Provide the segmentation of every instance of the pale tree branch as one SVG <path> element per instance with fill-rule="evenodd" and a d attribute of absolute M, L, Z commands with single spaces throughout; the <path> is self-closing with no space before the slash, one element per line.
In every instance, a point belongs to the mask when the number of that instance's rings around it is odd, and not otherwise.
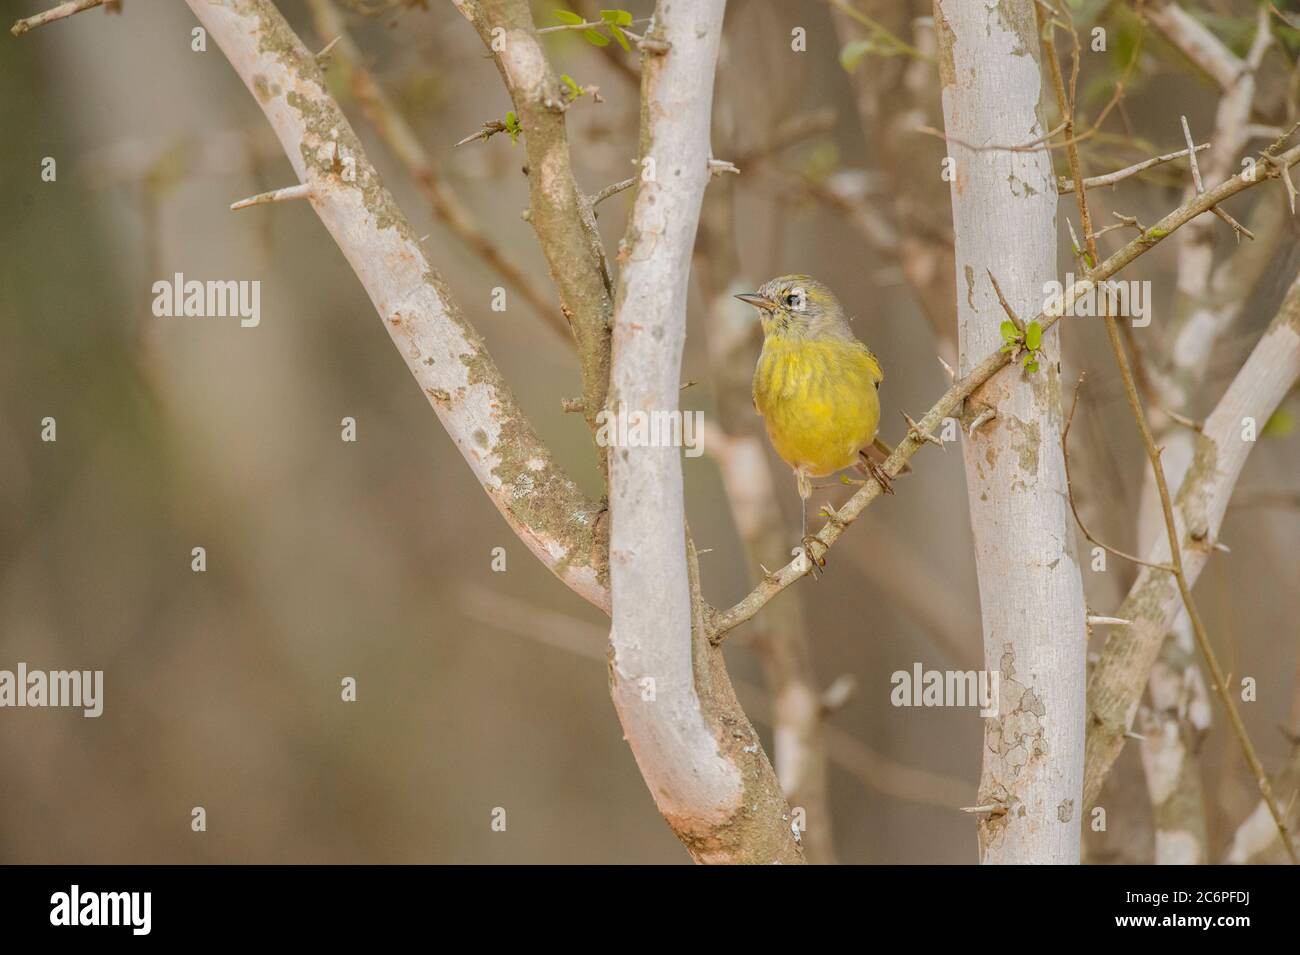
<path fill-rule="evenodd" d="M 1260 240 L 1245 244 L 1216 269 L 1214 265 L 1214 223 L 1207 218 L 1192 224 L 1177 239 L 1177 295 L 1172 333 L 1168 337 L 1167 357 L 1155 369 L 1161 407 L 1176 413 L 1184 412 L 1202 382 L 1212 349 L 1237 319 L 1247 296 L 1270 261 L 1286 221 L 1279 205 L 1267 201 L 1260 203 L 1252 226 Z M 1148 11 L 1151 17 L 1164 16 L 1179 24 L 1189 20 L 1192 25 L 1173 34 L 1184 44 L 1192 34 L 1198 37 L 1194 48 L 1201 50 L 1215 63 L 1231 64 L 1232 74 L 1222 85 L 1224 92 L 1218 104 L 1212 136 L 1214 147 L 1203 178 L 1219 180 L 1235 169 L 1248 140 L 1248 126 L 1257 86 L 1255 72 L 1271 42 L 1266 6 L 1262 6 L 1248 59 L 1242 62 L 1225 45 L 1202 28 L 1174 3 Z M 1145 491 L 1139 524 L 1141 535 L 1154 535 L 1160 522 L 1152 486 Z M 1170 450 L 1166 462 L 1183 461 L 1190 449 L 1184 445 Z M 1158 432 L 1169 429 L 1159 412 L 1154 417 Z M 1196 182 L 1188 183 L 1185 199 L 1201 191 Z M 1200 170 L 1193 165 L 1194 179 L 1201 179 Z"/>
<path fill-rule="evenodd" d="M 536 233 L 560 299 L 562 311 L 574 332 L 583 382 L 583 412 L 593 436 L 599 427 L 596 417 L 605 404 L 610 372 L 610 331 L 614 312 L 613 287 L 592 206 L 574 178 L 565 122 L 565 103 L 560 83 L 545 54 L 527 0 L 454 0 L 456 6 L 475 28 L 497 64 L 521 124 L 528 163 L 530 205 L 528 219 Z M 602 450 L 597 451 L 603 473 L 607 465 Z"/>
<path fill-rule="evenodd" d="M 681 452 L 673 447 L 613 447 L 609 456 L 610 510 L 610 582 L 613 601 L 610 668 L 611 693 L 630 746 L 659 809 L 695 859 L 702 862 L 803 862 L 787 803 L 756 734 L 736 701 L 718 650 L 706 640 L 692 550 L 685 534 Z M 672 412 L 678 409 L 691 256 L 705 187 L 709 180 L 711 97 L 700 92 L 712 90 L 725 0 L 702 0 L 688 7 L 660 0 L 648 38 L 662 52 L 642 59 L 641 157 L 654 172 L 640 181 L 620 253 L 622 266 L 614 326 L 609 401 L 614 411 Z"/>
<path fill-rule="evenodd" d="M 1156 0 L 1143 8 L 1145 16 L 1169 42 L 1225 91 L 1231 87 L 1244 68 L 1242 60 L 1231 51 L 1207 28 L 1187 12 L 1175 0 Z"/>
<path fill-rule="evenodd" d="M 534 282 L 487 234 L 435 165 L 413 130 L 365 65 L 363 55 L 346 30 L 344 20 L 332 0 L 308 0 L 316 31 L 330 46 L 329 68 L 336 65 L 350 81 L 350 88 L 368 120 L 406 170 L 429 203 L 436 217 L 467 247 L 476 254 L 536 311 L 550 329 L 567 341 L 572 341 L 571 332 L 552 295 Z"/>
<path fill-rule="evenodd" d="M 190 7 L 259 103 L 302 185 L 309 187 L 311 205 L 362 283 L 410 371 L 486 493 L 529 550 L 573 590 L 598 607 L 609 609 L 609 594 L 603 577 L 606 557 L 598 529 L 599 505 L 587 499 L 560 469 L 528 423 L 476 330 L 466 321 L 423 252 L 417 236 L 379 180 L 349 124 L 329 94 L 317 63 L 269 0 L 188 0 Z"/>
<path fill-rule="evenodd" d="M 1200 381 L 1211 350 L 1239 315 L 1248 289 L 1265 267 L 1283 229 L 1281 210 L 1272 208 L 1265 215 L 1258 249 L 1246 244 L 1231 262 L 1231 270 L 1214 271 L 1214 223 L 1207 219 L 1195 222 L 1178 237 L 1177 301 L 1167 363 L 1156 380 L 1161 392 L 1161 404 L 1175 412 L 1183 411 Z M 1191 51 L 1217 66 L 1216 80 L 1222 88 L 1211 138 L 1214 146 L 1204 167 L 1204 178 L 1217 182 L 1237 167 L 1249 137 L 1249 121 L 1256 94 L 1256 72 L 1271 44 L 1268 8 L 1261 4 L 1251 49 L 1244 62 L 1177 5 L 1167 3 L 1147 12 L 1158 26 L 1165 22 L 1180 24 L 1171 36 L 1191 57 Z M 1193 182 L 1187 184 L 1186 198 L 1200 192 L 1201 171 L 1192 156 Z M 1213 286 L 1218 281 L 1231 281 L 1235 275 L 1244 275 L 1243 281 L 1235 281 L 1228 296 Z M 1143 529 L 1152 534 L 1159 517 L 1148 517 Z M 1146 510 L 1152 512 L 1152 496 L 1148 491 Z M 1167 422 L 1156 420 L 1162 431 Z"/>
<path fill-rule="evenodd" d="M 556 470 L 545 447 L 532 434 L 473 329 L 463 320 L 421 251 L 418 240 L 380 183 L 347 122 L 327 93 L 316 62 L 267 0 L 221 4 L 190 0 L 193 11 L 258 98 L 318 213 L 366 287 L 409 366 L 484 486 L 525 543 L 570 586 L 599 606 L 608 606 L 594 549 L 595 508 Z M 622 519 L 627 537 L 610 545 L 617 568 L 610 576 L 611 590 L 623 589 L 611 634 L 613 694 L 635 755 L 665 816 L 698 860 L 801 862 L 797 838 L 773 772 L 726 679 L 719 652 L 709 647 L 704 631 L 693 551 L 687 557 L 678 451 L 639 448 L 613 486 L 612 522 Z M 699 17 L 658 18 L 670 54 L 654 58 L 644 77 L 645 96 L 671 110 L 651 110 L 643 144 L 670 184 L 643 183 L 633 213 L 622 291 L 625 377 L 612 379 L 620 399 L 634 406 L 676 407 L 691 245 L 708 169 L 708 103 L 697 90 L 710 87 L 723 10 L 719 0 L 702 35 Z M 663 325 L 665 335 L 639 334 L 645 323 Z M 676 471 L 676 482 L 657 483 L 665 466 Z M 666 585 L 677 605 L 661 599 Z M 645 678 L 655 681 L 647 700 Z"/>
<path fill-rule="evenodd" d="M 1204 864 L 1209 862 L 1209 830 L 1199 748 L 1209 730 L 1212 713 L 1208 690 L 1197 662 L 1195 639 L 1187 613 L 1180 611 L 1169 635 L 1165 639 L 1148 681 L 1149 707 L 1141 707 L 1136 723 L 1141 740 L 1139 746 L 1154 828 L 1155 860 L 1157 864 Z M 1276 827 L 1269 816 L 1269 825 L 1276 837 Z"/>
<path fill-rule="evenodd" d="M 1156 156 L 1112 172 L 1084 179 L 1083 184 L 1086 189 L 1090 189 L 1111 186 L 1151 168 L 1210 148 L 1210 143 L 1196 145 L 1193 149 L 1188 148 Z M 1058 193 L 1063 195 L 1074 192 L 1075 185 L 1072 179 L 1061 176 L 1058 180 Z"/>

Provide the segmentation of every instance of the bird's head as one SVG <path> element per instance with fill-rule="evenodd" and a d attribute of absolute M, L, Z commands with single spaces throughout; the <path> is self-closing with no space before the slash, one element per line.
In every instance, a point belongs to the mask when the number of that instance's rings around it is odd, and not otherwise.
<path fill-rule="evenodd" d="M 852 336 L 842 306 L 832 291 L 824 284 L 808 275 L 795 274 L 778 277 L 763 284 L 756 293 L 739 294 L 735 297 L 758 308 L 765 336 L 795 336 L 809 338 Z"/>

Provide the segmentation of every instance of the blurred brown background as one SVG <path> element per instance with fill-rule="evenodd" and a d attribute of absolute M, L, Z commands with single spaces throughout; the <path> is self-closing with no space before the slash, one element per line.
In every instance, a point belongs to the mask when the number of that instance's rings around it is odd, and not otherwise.
<path fill-rule="evenodd" d="M 410 378 L 354 276 L 305 202 L 228 212 L 230 202 L 292 181 L 258 109 L 216 47 L 191 53 L 189 10 L 165 0 L 126 0 L 120 17 L 93 11 L 0 44 L 0 669 L 104 669 L 104 716 L 92 720 L 70 710 L 0 709 L 0 862 L 686 862 L 686 855 L 658 814 L 624 742 L 607 693 L 601 637 L 607 622 L 534 562 L 485 498 Z M 758 149 L 784 120 L 817 109 L 833 110 L 831 128 L 763 159 L 735 182 L 741 268 L 751 277 L 811 271 L 837 290 L 886 368 L 884 436 L 898 440 L 901 408 L 919 417 L 947 385 L 933 336 L 896 268 L 878 260 L 841 211 L 809 195 L 831 170 L 871 170 L 884 146 L 903 153 L 942 199 L 938 140 L 918 134 L 884 143 L 864 134 L 825 3 L 733 0 L 715 96 L 739 150 Z M 979 657 L 979 616 L 959 455 L 927 449 L 894 497 L 878 502 L 832 554 L 828 573 L 780 598 L 803 601 L 820 681 L 850 673 L 859 689 L 831 721 L 837 732 L 899 763 L 976 787 L 982 726 L 974 710 L 892 708 L 889 674 L 912 665 L 964 668 Z M 452 185 L 505 251 L 545 287 L 545 266 L 528 223 L 521 150 L 504 136 L 454 149 L 452 144 L 510 108 L 495 69 L 450 3 L 348 20 L 354 36 Z M 1297 508 L 1234 508 L 1222 533 L 1234 554 L 1212 562 L 1196 590 L 1228 671 L 1260 683 L 1244 715 L 1267 766 L 1282 762 L 1296 681 L 1300 584 Z M 437 224 L 415 188 L 345 95 L 342 104 L 435 262 L 560 461 L 591 493 L 599 492 L 587 431 L 559 402 L 581 391 L 572 353 L 515 295 L 504 314 L 489 309 L 495 275 Z M 1143 460 L 1098 323 L 1066 323 L 1067 375 L 1090 369 L 1072 460 L 1094 531 L 1129 547 Z M 967 863 L 975 860 L 973 821 L 938 800 L 884 795 L 843 747 L 830 776 L 836 846 L 842 861 Z M 556 69 L 600 87 L 604 102 L 579 101 L 568 115 L 579 180 L 590 193 L 631 174 L 636 147 L 636 90 L 602 52 L 569 33 L 547 40 Z M 1181 148 L 1178 112 L 1206 129 L 1216 100 L 1153 42 L 1126 100 L 1126 122 L 1162 151 Z M 750 586 L 714 462 L 685 458 L 689 514 L 710 602 L 726 606 Z M 154 318 L 150 285 L 178 271 L 188 278 L 261 280 L 261 326 L 243 330 L 234 319 Z M 1095 861 L 1149 859 L 1151 826 L 1135 752 L 1120 762 L 1109 834 L 1084 838 Z M 1218 712 L 1205 757 L 1212 843 L 1220 848 L 1256 796 Z M 1215 362 L 1200 412 L 1212 406 L 1274 308 L 1295 266 L 1283 253 Z M 1254 451 L 1240 488 L 1295 490 L 1300 439 L 1281 426 Z M 714 414 L 715 395 L 697 294 L 682 404 Z M 1151 221 L 1178 202 L 1178 177 L 1108 192 L 1106 204 Z M 1124 276 L 1154 281 L 1154 337 L 1172 304 L 1173 248 L 1165 244 Z M 1132 573 L 1114 559 L 1107 574 L 1084 573 L 1093 610 L 1112 612 Z M 762 674 L 740 630 L 727 654 L 734 679 L 761 688 Z M 609 250 L 622 234 L 627 193 L 600 207 Z M 324 46 L 301 2 L 278 4 L 310 48 Z M 1105 56 L 1084 66 L 1103 100 L 1112 60 Z M 798 523 L 793 483 L 780 482 L 793 547 Z M 4 0 L 5 23 L 50 4 Z M 58 443 L 39 441 L 42 417 L 57 418 Z M 358 703 L 339 701 L 344 676 L 358 679 Z M 340 441 L 341 417 L 358 420 L 358 442 Z M 192 547 L 207 548 L 208 572 L 190 571 Z M 207 808 L 208 832 L 190 831 L 193 806 Z M 790 52 L 793 27 L 807 29 L 807 53 Z M 57 183 L 40 181 L 43 157 L 56 157 Z M 508 810 L 507 832 L 489 828 L 496 806 Z M 506 548 L 507 572 L 490 570 L 495 546 Z M 538 24 L 550 24 L 555 3 L 537 3 Z M 953 660 L 944 640 L 967 647 L 969 659 Z M 1253 194 L 1228 206 L 1245 221 Z M 1061 272 L 1071 267 L 1063 225 Z M 764 694 L 741 694 L 753 713 Z"/>

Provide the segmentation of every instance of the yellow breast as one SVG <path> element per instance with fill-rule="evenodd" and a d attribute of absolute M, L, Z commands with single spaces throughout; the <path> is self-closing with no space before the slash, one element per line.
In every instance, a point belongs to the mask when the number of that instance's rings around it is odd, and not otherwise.
<path fill-rule="evenodd" d="M 855 341 L 786 339 L 768 336 L 754 374 L 753 393 L 755 406 L 763 417 L 776 452 L 792 467 L 813 476 L 825 476 L 856 463 L 859 451 L 874 440 L 879 424 L 880 410 L 876 384 L 884 378 L 876 359 L 864 345 Z"/>

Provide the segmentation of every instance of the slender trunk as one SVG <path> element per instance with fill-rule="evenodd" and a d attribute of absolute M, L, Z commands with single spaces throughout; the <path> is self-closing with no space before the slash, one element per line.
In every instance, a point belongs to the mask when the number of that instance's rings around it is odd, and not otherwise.
<path fill-rule="evenodd" d="M 681 451 L 675 447 L 611 447 L 610 452 L 610 583 L 612 598 L 610 669 L 611 694 L 633 754 L 661 813 L 698 862 L 802 862 L 788 807 L 755 732 L 736 701 L 717 648 L 705 636 L 693 551 L 685 532 Z M 642 68 L 641 179 L 623 243 L 614 325 L 609 404 L 614 413 L 674 413 L 678 408 L 691 257 L 703 194 L 709 179 L 711 96 L 725 0 L 702 0 L 690 5 L 659 0 L 649 41 L 661 52 L 646 52 Z"/>
<path fill-rule="evenodd" d="M 963 419 L 967 428 L 986 411 L 996 412 L 963 446 L 981 600 L 986 667 L 1000 673 L 999 712 L 985 723 L 984 755 L 978 803 L 993 808 L 979 815 L 980 855 L 983 863 L 1075 863 L 1079 859 L 1084 730 L 1086 612 L 1059 438 L 1063 424 L 1057 364 L 1059 345 L 1055 327 L 1043 335 L 1038 371 L 1024 372 L 1017 362 L 994 377 L 967 400 Z M 1000 325 L 1006 319 L 989 275 L 996 278 L 1013 310 L 1027 318 L 1036 315 L 1055 272 L 1057 195 L 1049 155 L 1043 151 L 976 150 L 963 145 L 1020 145 L 1041 137 L 1039 45 L 1032 0 L 1001 0 L 995 5 L 957 0 L 937 0 L 935 10 L 939 41 L 945 125 L 955 169 L 952 190 L 956 266 L 960 375 L 1001 344 Z"/>

